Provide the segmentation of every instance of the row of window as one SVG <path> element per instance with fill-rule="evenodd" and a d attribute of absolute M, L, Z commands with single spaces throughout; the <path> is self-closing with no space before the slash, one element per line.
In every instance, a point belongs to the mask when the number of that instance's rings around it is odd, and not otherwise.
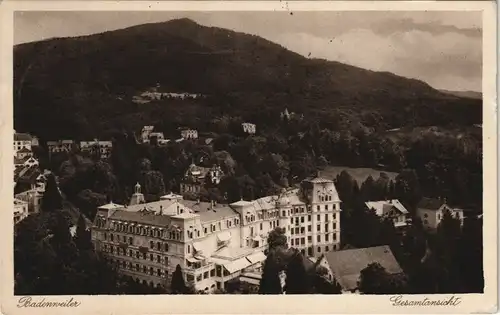
<path fill-rule="evenodd" d="M 279 220 L 274 220 L 276 221 L 270 221 L 269 223 L 269 227 L 270 229 L 274 229 L 275 227 L 279 227 Z M 259 228 L 260 231 L 263 231 L 263 223 L 260 223 Z M 250 234 L 253 235 L 253 227 L 250 227 L 250 232 L 251 230 Z"/>
<path fill-rule="evenodd" d="M 290 223 L 292 224 L 299 225 L 299 223 L 305 223 L 305 216 L 300 216 L 302 217 L 296 217 L 290 218 Z M 330 216 L 329 214 L 324 214 L 324 220 L 325 222 L 329 222 Z M 331 217 L 333 221 L 335 221 L 337 216 L 336 217 L 336 213 L 333 213 Z M 307 221 L 310 222 L 312 219 L 312 215 L 308 215 L 307 217 Z M 321 216 L 319 213 L 317 216 L 317 221 L 321 221 Z"/>
<path fill-rule="evenodd" d="M 204 233 L 204 235 L 215 232 L 218 230 L 221 231 L 223 230 L 222 226 L 222 222 L 218 221 L 217 224 L 214 223 L 209 226 L 211 227 L 203 227 Z M 238 218 L 235 218 L 230 220 L 226 220 L 226 228 L 232 228 L 234 225 L 235 227 L 239 225 L 240 221 Z M 194 238 L 195 234 L 197 236 L 195 237 L 200 237 L 200 230 L 194 229 L 194 231 L 188 231 L 187 234 L 187 239 Z"/>
<path fill-rule="evenodd" d="M 332 195 L 320 195 L 319 197 L 320 201 L 332 201 Z"/>
<path fill-rule="evenodd" d="M 134 234 L 159 238 L 168 238 L 174 240 L 181 240 L 182 234 L 180 231 L 166 231 L 161 228 L 151 227 L 135 226 L 124 223 L 110 223 L 110 229 L 117 232 L 121 232 L 125 233 Z M 105 220 L 101 218 L 96 218 L 96 226 L 103 228 L 105 227 Z"/>
<path fill-rule="evenodd" d="M 134 238 L 130 236 L 120 235 L 116 235 L 110 232 L 109 237 L 109 241 L 114 242 L 120 242 L 125 243 L 129 245 L 134 245 Z M 168 243 L 160 242 L 159 241 L 155 242 L 154 241 L 150 241 L 150 248 L 153 249 L 160 251 L 168 251 L 169 247 Z M 108 242 L 108 234 L 106 231 L 104 234 L 104 240 Z"/>
<path fill-rule="evenodd" d="M 117 260 L 111 259 L 111 262 L 116 264 L 119 268 L 137 272 L 141 272 L 145 274 L 160 277 L 165 277 L 165 279 L 168 275 L 168 270 L 164 269 L 149 267 L 149 268 L 145 265 L 143 265 L 136 263 L 135 264 L 131 262 L 122 260 Z"/>
<path fill-rule="evenodd" d="M 192 192 L 196 193 L 201 191 L 201 186 L 199 185 L 195 185 L 183 183 L 184 184 L 181 184 L 183 188 L 182 191 L 185 192 Z"/>
<path fill-rule="evenodd" d="M 150 260 L 151 262 L 162 263 L 162 256 L 160 255 L 150 254 L 138 251 L 138 250 L 127 249 L 116 246 L 104 244 L 104 252 L 111 253 L 117 255 L 121 255 L 130 257 L 138 259 Z M 168 257 L 166 256 L 165 255 L 164 260 L 165 265 L 168 265 Z"/>
<path fill-rule="evenodd" d="M 307 248 L 307 255 L 309 256 L 313 256 L 313 248 L 312 246 Z M 333 251 L 337 250 L 339 248 L 337 244 L 335 244 L 331 247 Z M 329 252 L 330 250 L 330 246 L 326 245 L 328 246 L 324 246 L 324 252 Z M 323 247 L 319 246 L 317 248 L 317 253 L 321 253 L 322 252 L 322 248 Z M 304 256 L 305 254 L 305 250 L 303 249 L 301 249 L 301 252 Z"/>
<path fill-rule="evenodd" d="M 291 246 L 298 245 L 305 245 L 305 237 L 300 237 L 302 238 L 291 238 L 290 241 Z M 329 242 L 330 240 L 330 235 L 332 235 L 332 241 L 337 241 L 337 234 L 335 233 L 331 234 L 325 234 L 324 236 L 324 240 L 325 242 Z M 316 238 L 318 243 L 321 243 L 322 241 L 322 235 L 317 235 Z M 312 236 L 308 236 L 307 239 L 308 243 L 312 242 Z"/>
<path fill-rule="evenodd" d="M 198 282 L 208 278 L 215 277 L 216 273 L 216 270 L 214 269 L 209 270 L 211 271 L 205 271 L 202 275 L 201 273 L 196 276 L 196 282 Z M 194 275 L 190 274 L 186 274 L 186 280 L 189 281 L 194 281 L 195 278 Z M 220 277 L 220 275 L 217 276 Z"/>
<path fill-rule="evenodd" d="M 292 227 L 288 226 L 288 229 L 292 235 L 295 234 L 304 234 L 305 232 L 305 227 Z M 323 232 L 329 232 L 329 229 L 330 223 L 325 223 Z M 308 225 L 307 228 L 307 232 L 312 232 L 312 225 Z M 333 225 L 333 230 L 335 230 L 337 229 L 337 225 L 335 221 L 331 224 Z M 321 225 L 319 224 L 318 223 L 316 231 L 319 232 L 321 232 Z"/>
<path fill-rule="evenodd" d="M 263 213 L 258 213 L 258 216 L 259 220 L 265 220 L 278 217 L 279 215 L 279 211 L 276 209 L 272 209 L 274 210 L 269 210 Z"/>

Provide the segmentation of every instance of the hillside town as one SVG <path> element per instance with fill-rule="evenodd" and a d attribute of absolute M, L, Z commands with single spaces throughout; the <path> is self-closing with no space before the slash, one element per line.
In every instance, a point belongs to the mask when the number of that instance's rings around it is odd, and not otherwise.
<path fill-rule="evenodd" d="M 271 295 L 312 294 L 348 294 L 375 295 L 484 293 L 483 242 L 483 118 L 480 48 L 466 47 L 461 38 L 481 34 L 481 28 L 462 33 L 434 51 L 424 38 L 441 43 L 441 37 L 461 29 L 432 20 L 412 19 L 414 12 L 387 14 L 352 12 L 301 12 L 316 23 L 295 23 L 298 15 L 274 13 L 261 24 L 261 13 L 239 12 L 241 31 L 220 27 L 227 18 L 227 12 L 189 12 L 198 18 L 166 18 L 152 23 L 137 11 L 129 24 L 111 25 L 124 12 L 74 12 L 78 22 L 97 33 L 81 36 L 50 34 L 40 39 L 29 38 L 14 47 L 13 215 L 14 235 L 14 294 L 19 296 L 48 295 L 252 294 Z M 66 12 L 32 12 L 41 24 L 55 21 L 78 28 Z M 371 36 L 367 24 L 375 39 L 343 43 L 353 34 Z M 340 51 L 338 56 L 324 59 L 317 47 L 328 47 L 325 52 Z M 370 52 L 365 43 L 379 45 L 386 58 Z M 470 64 L 464 68 L 476 69 L 477 76 L 467 76 L 456 63 Z M 27 13 L 18 25 L 34 31 Z M 310 45 L 306 38 L 323 38 L 325 45 Z M 351 63 L 343 58 L 361 58 L 372 65 Z M 412 36 L 414 27 L 426 36 Z M 268 39 L 291 38 L 286 43 Z M 288 28 L 298 31 L 295 35 L 285 32 Z M 453 21 L 464 20 L 449 13 Z"/>
<path fill-rule="evenodd" d="M 93 251 L 101 256 L 105 263 L 115 267 L 120 277 L 156 292 L 167 292 L 208 294 L 237 292 L 243 288 L 248 293 L 277 294 L 309 293 L 313 286 L 318 293 L 330 294 L 371 293 L 364 291 L 366 273 L 381 273 L 387 277 L 391 292 L 398 293 L 409 279 L 391 248 L 397 238 L 403 243 L 414 230 L 415 220 L 424 234 L 436 235 L 445 223 L 452 224 L 455 219 L 461 227 L 467 218 L 467 211 L 447 204 L 446 199 L 422 197 L 418 202 L 415 211 L 409 211 L 399 199 L 366 200 L 361 209 L 378 217 L 380 224 L 392 226 L 394 239 L 389 239 L 374 246 L 356 247 L 342 241 L 344 203 L 341 199 L 336 185 L 342 184 L 341 177 L 350 175 L 344 172 L 335 178 L 324 178 L 319 170 L 292 186 L 283 187 L 275 194 L 247 200 L 242 197 L 238 201 L 228 202 L 227 197 L 209 199 L 202 193 L 209 187 L 218 187 L 227 175 L 218 163 L 206 168 L 202 155 L 198 166 L 193 159 L 185 170 L 176 190 L 153 199 L 144 197 L 142 184 L 136 183 L 128 202 L 119 205 L 108 198 L 95 205 L 93 218 L 88 218 L 74 206 L 70 206 L 78 219 L 69 225 L 70 234 L 79 238 L 78 233 L 86 232 Z M 59 175 L 41 166 L 34 152 L 41 152 L 38 137 L 14 131 L 15 188 L 14 203 L 14 224 L 18 225 L 29 216 L 44 211 L 41 206 L 46 194 L 47 185 L 59 186 Z M 87 156 L 99 161 L 109 161 L 113 154 L 113 141 L 96 140 L 89 141 L 59 140 L 46 142 L 44 146 L 49 159 L 55 154 L 66 154 L 70 156 Z M 185 141 L 195 143 L 200 141 L 196 129 L 179 128 L 180 139 L 167 140 L 162 132 L 155 132 L 153 126 L 144 126 L 133 139 L 136 144 L 157 147 L 167 146 Z M 294 266 L 313 279 L 290 287 L 288 269 L 269 266 L 269 260 L 281 254 L 290 266 L 296 259 L 299 263 Z M 251 138 L 255 133 L 255 125 L 244 123 L 241 127 Z M 273 288 L 273 277 L 266 268 L 276 270 L 274 276 L 279 285 Z M 63 192 L 56 186 L 57 199 L 62 199 Z M 429 246 L 424 244 L 424 261 L 429 253 Z M 286 119 L 290 113 L 286 110 L 280 117 Z"/>

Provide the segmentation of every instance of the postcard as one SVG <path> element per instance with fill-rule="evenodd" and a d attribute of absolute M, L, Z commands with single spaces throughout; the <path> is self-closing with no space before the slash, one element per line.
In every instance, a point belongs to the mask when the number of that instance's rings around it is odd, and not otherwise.
<path fill-rule="evenodd" d="M 496 27 L 495 2 L 477 1 L 411 2 L 231 1 L 155 2 L 139 1 L 4 1 L 0 6 L 2 133 L 2 210 L 1 307 L 4 314 L 255 314 L 405 313 L 486 313 L 497 311 L 497 182 Z"/>

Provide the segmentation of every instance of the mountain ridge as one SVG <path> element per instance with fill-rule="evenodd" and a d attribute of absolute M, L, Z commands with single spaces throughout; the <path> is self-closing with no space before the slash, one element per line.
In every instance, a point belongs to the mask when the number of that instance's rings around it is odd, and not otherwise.
<path fill-rule="evenodd" d="M 254 106 L 263 110 L 281 110 L 285 107 L 322 117 L 331 116 L 335 113 L 374 111 L 383 116 L 387 125 L 399 125 L 401 121 L 413 119 L 415 124 L 442 124 L 451 117 L 461 124 L 477 123 L 480 116 L 475 101 L 444 93 L 419 80 L 406 78 L 388 72 L 377 72 L 327 60 L 307 58 L 259 36 L 213 27 L 206 27 L 188 19 L 178 19 L 165 22 L 143 24 L 97 34 L 47 40 L 17 45 L 14 49 L 14 84 L 17 95 L 15 103 L 15 123 L 23 129 L 39 132 L 42 127 L 29 121 L 35 112 L 39 114 L 68 111 L 69 120 L 89 125 L 91 121 L 113 125 L 114 116 L 135 115 L 143 109 L 134 108 L 130 101 L 133 95 L 159 84 L 169 92 L 182 91 L 211 95 L 224 105 L 209 105 L 220 115 L 222 106 L 226 112 L 250 118 L 254 111 L 247 107 Z M 192 105 L 200 112 L 206 110 L 206 104 Z M 123 98 L 121 102 L 115 101 L 119 97 Z"/>

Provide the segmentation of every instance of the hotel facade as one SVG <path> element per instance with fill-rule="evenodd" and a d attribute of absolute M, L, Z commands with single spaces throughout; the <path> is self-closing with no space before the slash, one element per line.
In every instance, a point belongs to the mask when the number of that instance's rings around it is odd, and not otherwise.
<path fill-rule="evenodd" d="M 278 227 L 284 228 L 289 246 L 299 249 L 305 256 L 318 257 L 327 252 L 340 249 L 340 201 L 333 181 L 319 178 L 302 181 L 300 188 L 284 190 L 278 195 L 264 197 L 253 201 L 240 201 L 230 204 L 222 204 L 184 200 L 182 196 L 170 194 L 162 197 L 156 202 L 144 203 L 140 185 L 136 185 L 134 194 L 129 205 L 125 206 L 112 203 L 99 207 L 92 230 L 92 240 L 96 250 L 104 254 L 107 259 L 116 264 L 121 274 L 128 276 L 137 281 L 154 286 L 170 287 L 170 278 L 177 265 L 181 266 L 185 280 L 199 290 L 210 292 L 216 289 L 224 289 L 227 281 L 249 274 L 261 273 L 269 232 Z"/>

